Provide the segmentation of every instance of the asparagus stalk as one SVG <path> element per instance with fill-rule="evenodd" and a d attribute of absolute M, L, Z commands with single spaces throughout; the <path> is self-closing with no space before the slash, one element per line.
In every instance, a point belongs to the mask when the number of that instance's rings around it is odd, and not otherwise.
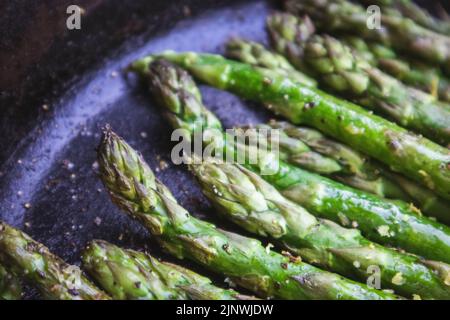
<path fill-rule="evenodd" d="M 323 30 L 331 33 L 342 32 L 353 34 L 368 40 L 378 41 L 395 49 L 428 61 L 432 64 L 440 65 L 448 70 L 450 66 L 450 38 L 422 27 L 411 20 L 397 15 L 381 14 L 381 28 L 369 28 L 367 25 L 367 15 L 366 8 L 348 1 L 342 0 L 286 0 L 285 7 L 288 12 L 298 15 L 302 15 L 307 14 L 314 20 L 315 24 Z"/>
<path fill-rule="evenodd" d="M 125 250 L 105 241 L 95 240 L 88 245 L 83 254 L 83 266 L 87 271 L 114 299 L 121 300 L 184 300 L 188 299 L 217 300 L 247 300 L 252 298 L 240 294 L 233 290 L 227 290 L 214 286 L 209 279 L 182 267 L 170 263 L 159 261 L 150 255 L 132 250 Z"/>
<path fill-rule="evenodd" d="M 264 46 L 258 43 L 235 38 L 227 42 L 227 55 L 231 58 L 239 60 L 246 63 L 270 69 L 277 70 L 283 75 L 290 77 L 295 81 L 307 86 L 316 87 L 317 83 L 314 79 L 301 72 L 296 70 L 294 66 L 291 65 L 285 57 L 274 52 L 272 52 L 264 48 Z"/>
<path fill-rule="evenodd" d="M 202 187 L 204 193 L 225 217 L 251 232 L 277 240 L 294 253 L 301 256 L 305 261 L 363 282 L 367 281 L 370 269 L 377 265 L 381 271 L 381 284 L 383 288 L 389 288 L 406 297 L 418 295 L 424 299 L 450 299 L 450 282 L 450 273 L 439 275 L 438 270 L 450 268 L 450 264 L 438 263 L 441 267 L 431 268 L 417 257 L 400 253 L 376 244 L 365 239 L 358 230 L 344 228 L 328 220 L 317 219 L 303 208 L 288 200 L 259 176 L 239 165 L 226 163 L 218 165 L 211 161 L 205 161 L 199 165 L 191 165 L 191 169 Z"/>
<path fill-rule="evenodd" d="M 352 48 L 356 53 L 360 55 L 374 66 L 380 69 L 398 79 L 404 83 L 412 86 L 420 90 L 427 92 L 445 102 L 450 102 L 450 80 L 441 72 L 439 68 L 433 67 L 407 57 L 397 55 L 392 49 L 379 43 L 373 42 L 368 42 L 361 38 L 353 36 L 342 36 L 341 40 Z"/>
<path fill-rule="evenodd" d="M 30 238 L 28 235 L 0 221 L 0 263 L 8 269 L 14 276 L 24 279 L 37 288 L 45 298 L 49 299 L 64 300 L 106 300 L 110 298 L 89 281 L 82 273 L 78 267 L 66 263 L 58 257 L 49 252 L 48 248 Z"/>
<path fill-rule="evenodd" d="M 304 22 L 293 15 L 282 13 L 275 13 L 269 17 L 267 22 L 272 40 L 277 51 L 287 56 L 293 64 L 301 68 L 305 63 L 311 74 L 315 74 L 323 86 L 348 98 L 354 102 L 378 113 L 388 117 L 402 126 L 416 131 L 440 143 L 446 144 L 450 143 L 450 106 L 419 90 L 406 86 L 393 77 L 372 66 L 359 55 L 353 53 L 351 49 L 338 40 L 332 37 L 315 35 L 306 39 L 299 37 L 310 24 L 306 18 Z"/>
<path fill-rule="evenodd" d="M 0 264 L 0 300 L 17 300 L 21 299 L 22 293 L 22 286 L 18 278 L 17 278 L 10 273 Z"/>
<path fill-rule="evenodd" d="M 195 218 L 179 205 L 168 189 L 158 181 L 140 155 L 110 130 L 106 130 L 98 151 L 98 158 L 101 178 L 108 190 L 114 203 L 138 220 L 147 228 L 164 249 L 178 258 L 187 258 L 203 265 L 211 270 L 228 277 L 235 283 L 251 290 L 261 297 L 275 297 L 285 299 L 395 299 L 394 295 L 373 289 L 298 261 L 292 262 L 288 258 L 263 247 L 259 241 L 218 229 L 213 225 Z"/>
<path fill-rule="evenodd" d="M 268 158 L 248 167 L 258 173 L 268 166 L 277 171 L 272 175 L 263 175 L 265 179 L 278 188 L 286 196 L 306 208 L 312 213 L 343 224 L 349 221 L 357 224 L 365 236 L 373 241 L 398 247 L 434 260 L 450 262 L 450 229 L 431 220 L 418 215 L 419 211 L 405 202 L 388 202 L 374 195 L 350 188 L 328 179 L 292 166 L 272 157 Z M 287 79 L 274 77 L 270 70 L 254 68 L 212 55 L 200 55 L 193 53 L 182 54 L 166 53 L 165 57 L 186 67 L 201 79 L 212 85 L 231 90 L 256 100 L 262 99 L 266 102 L 283 102 L 279 106 L 286 105 L 286 101 L 295 100 L 307 93 L 307 99 L 318 98 L 315 91 L 289 83 Z M 184 96 L 190 96 L 189 91 L 195 84 L 189 77 L 178 75 L 184 72 L 178 68 L 173 69 L 170 64 L 158 62 L 149 65 L 153 58 L 145 58 L 133 64 L 133 69 L 150 79 L 150 87 L 156 96 L 165 96 L 164 101 L 176 101 L 176 105 L 168 106 L 161 104 L 180 122 L 196 122 L 194 114 L 200 115 L 205 112 L 200 109 L 206 109 L 198 99 L 191 107 L 191 101 Z M 368 125 L 367 130 L 374 126 L 378 131 L 381 124 L 403 136 L 410 137 L 403 130 L 384 120 L 365 113 L 354 105 L 348 104 L 349 109 L 340 121 L 349 118 L 355 123 Z M 307 113 L 321 109 L 325 114 L 320 116 L 317 123 L 321 123 L 325 116 L 334 113 L 335 108 L 343 112 L 347 109 L 339 107 L 343 106 L 333 101 L 317 104 L 307 104 Z M 422 139 L 423 147 L 440 147 Z M 181 79 L 188 82 L 181 86 L 177 79 Z M 283 91 L 287 87 L 292 87 L 290 91 Z M 307 117 L 311 121 L 317 117 Z M 287 100 L 284 95 L 290 93 Z M 273 99 L 280 94 L 281 98 Z M 174 87 L 171 83 L 178 83 Z M 325 96 L 327 100 L 333 98 Z M 328 118 L 333 120 L 335 116 Z"/>
<path fill-rule="evenodd" d="M 450 22 L 443 20 L 437 18 L 432 15 L 426 10 L 421 7 L 410 0 L 361 0 L 362 3 L 366 5 L 377 5 L 382 7 L 383 11 L 390 15 L 394 15 L 407 17 L 411 19 L 420 25 L 424 27 L 439 33 L 446 35 L 450 35 Z"/>
<path fill-rule="evenodd" d="M 132 65 L 132 69 L 145 75 L 149 73 L 148 65 L 156 58 L 163 58 L 179 65 L 188 70 L 199 79 L 210 85 L 233 92 L 244 98 L 264 103 L 269 109 L 285 117 L 295 124 L 305 124 L 311 126 L 388 165 L 393 171 L 402 173 L 439 194 L 445 199 L 450 200 L 450 156 L 447 149 L 436 144 L 426 139 L 412 134 L 398 126 L 380 117 L 374 115 L 351 103 L 336 98 L 316 89 L 295 83 L 268 69 L 259 68 L 229 60 L 217 55 L 195 53 L 191 52 L 183 53 L 166 52 L 157 56 L 151 56 L 138 60 Z"/>

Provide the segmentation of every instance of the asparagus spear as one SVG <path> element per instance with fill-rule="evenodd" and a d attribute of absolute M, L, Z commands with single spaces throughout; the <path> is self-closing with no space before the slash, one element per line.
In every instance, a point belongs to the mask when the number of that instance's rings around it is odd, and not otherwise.
<path fill-rule="evenodd" d="M 0 300 L 17 300 L 21 299 L 22 293 L 22 287 L 19 279 L 14 276 L 10 273 L 0 264 Z"/>
<path fill-rule="evenodd" d="M 367 15 L 366 8 L 348 1 L 342 0 L 288 0 L 284 2 L 287 11 L 297 15 L 302 15 L 307 14 L 314 20 L 315 24 L 323 30 L 329 32 L 344 32 L 356 35 L 369 40 L 377 41 L 406 53 L 428 61 L 433 64 L 441 65 L 448 70 L 450 66 L 450 38 L 446 36 L 431 31 L 418 25 L 411 20 L 400 16 L 385 14 L 381 14 L 381 28 L 369 28 L 367 25 Z"/>
<path fill-rule="evenodd" d="M 361 38 L 353 36 L 343 36 L 340 39 L 354 50 L 360 55 L 374 66 L 380 69 L 398 79 L 404 83 L 412 86 L 429 93 L 443 101 L 450 102 L 450 80 L 437 68 L 406 57 L 397 55 L 392 49 L 379 43 L 366 41 Z"/>
<path fill-rule="evenodd" d="M 381 164 L 352 149 L 345 145 L 325 136 L 318 131 L 307 127 L 299 127 L 286 122 L 276 121 L 270 121 L 268 126 L 272 128 L 281 130 L 284 135 L 295 141 L 302 141 L 318 153 L 336 160 L 340 165 L 341 170 L 333 172 L 329 175 L 332 179 L 337 180 L 345 184 L 361 190 L 369 192 L 385 198 L 396 199 L 414 203 L 421 211 L 427 215 L 435 217 L 440 221 L 450 225 L 450 203 L 437 196 L 432 192 L 413 181 L 391 171 Z M 287 157 L 288 163 L 297 164 L 291 161 Z M 291 157 L 296 158 L 295 152 Z M 256 127 L 268 127 L 266 125 Z"/>
<path fill-rule="evenodd" d="M 388 202 L 373 195 L 347 187 L 328 179 L 297 168 L 269 156 L 248 168 L 258 173 L 267 167 L 276 170 L 273 175 L 263 175 L 265 179 L 282 191 L 287 197 L 305 207 L 311 212 L 328 219 L 343 223 L 347 221 L 357 223 L 365 236 L 373 241 L 402 248 L 434 260 L 449 262 L 450 252 L 450 229 L 417 214 L 421 212 L 405 202 Z M 299 88 L 283 78 L 274 78 L 270 70 L 252 68 L 247 65 L 225 60 L 221 57 L 210 55 L 198 55 L 194 53 L 182 54 L 167 53 L 164 56 L 189 68 L 200 78 L 211 84 L 224 88 L 231 89 L 254 99 L 267 99 L 282 94 L 278 101 L 282 107 L 286 101 L 283 91 L 279 92 L 281 82 L 284 87 Z M 195 113 L 199 116 L 205 112 L 200 110 L 205 108 L 200 99 L 194 103 L 184 97 L 189 96 L 189 89 L 196 85 L 189 77 L 180 75 L 183 71 L 166 63 L 157 61 L 149 65 L 153 58 L 144 58 L 133 65 L 134 70 L 150 79 L 150 87 L 156 96 L 160 95 L 165 96 L 164 101 L 176 101 L 176 105 L 161 105 L 168 110 L 180 121 L 195 122 Z M 398 130 L 401 134 L 405 134 L 401 129 L 379 118 L 367 114 L 361 123 L 369 123 L 369 128 L 377 122 L 387 125 L 392 129 Z M 345 114 L 353 116 L 355 122 L 361 121 L 360 117 L 363 111 L 349 104 L 350 110 Z M 322 103 L 316 106 L 307 105 L 308 113 L 326 107 L 339 108 L 339 104 Z M 300 91 L 310 95 L 315 94 L 305 87 Z M 188 83 L 176 82 L 180 79 Z M 291 94 L 287 97 L 299 98 Z M 177 83 L 176 87 L 169 83 Z"/>
<path fill-rule="evenodd" d="M 24 279 L 37 288 L 45 298 L 49 299 L 66 300 L 101 300 L 110 299 L 107 295 L 100 290 L 86 278 L 78 267 L 70 265 L 66 263 L 58 257 L 49 252 L 48 248 L 30 238 L 28 235 L 0 221 L 0 263 L 8 269 L 14 276 Z"/>
<path fill-rule="evenodd" d="M 425 299 L 450 299 L 450 282 L 450 273 L 439 276 L 438 270 L 450 268 L 450 264 L 438 263 L 441 267 L 431 268 L 414 256 L 403 254 L 371 242 L 364 238 L 358 230 L 344 228 L 328 220 L 319 220 L 304 209 L 283 197 L 278 191 L 253 172 L 239 165 L 226 163 L 218 164 L 207 160 L 199 165 L 191 165 L 191 169 L 202 187 L 204 193 L 225 217 L 251 232 L 277 240 L 294 253 L 300 255 L 305 261 L 352 278 L 365 282 L 370 275 L 367 271 L 377 265 L 381 271 L 381 283 L 383 288 L 389 288 L 406 297 L 420 296 Z"/>
<path fill-rule="evenodd" d="M 108 190 L 114 203 L 138 220 L 147 228 L 164 249 L 178 258 L 187 258 L 203 265 L 211 270 L 227 276 L 235 283 L 251 290 L 261 297 L 275 297 L 285 299 L 395 299 L 394 295 L 376 290 L 319 269 L 299 261 L 291 262 L 289 258 L 263 247 L 259 241 L 215 228 L 212 224 L 196 219 L 180 206 L 167 188 L 159 182 L 141 156 L 120 138 L 111 131 L 107 129 L 98 150 L 98 159 L 101 178 Z"/>
<path fill-rule="evenodd" d="M 328 135 L 335 138 L 356 149 L 388 165 L 393 171 L 402 173 L 439 194 L 446 199 L 450 199 L 450 156 L 448 150 L 426 139 L 412 134 L 398 126 L 380 117 L 373 115 L 354 104 L 338 99 L 319 90 L 296 83 L 268 69 L 259 68 L 229 60 L 217 55 L 195 53 L 191 52 L 183 53 L 166 52 L 157 56 L 151 56 L 138 60 L 132 65 L 132 69 L 145 75 L 149 73 L 148 66 L 156 58 L 163 58 L 178 64 L 188 70 L 199 79 L 210 85 L 233 92 L 244 98 L 264 103 L 269 109 L 287 118 L 295 124 L 305 124 L 316 128 Z"/>
<path fill-rule="evenodd" d="M 432 15 L 426 10 L 417 5 L 411 0 L 362 0 L 361 2 L 366 5 L 377 5 L 382 7 L 383 11 L 390 15 L 394 15 L 407 17 L 411 19 L 420 25 L 436 32 L 441 33 L 445 35 L 450 35 L 450 22 L 443 20 L 437 18 Z"/>
<path fill-rule="evenodd" d="M 292 78 L 293 80 L 308 86 L 316 87 L 317 83 L 314 79 L 301 72 L 296 70 L 288 61 L 285 57 L 274 52 L 272 52 L 264 48 L 264 46 L 258 43 L 235 38 L 227 42 L 227 55 L 231 58 L 239 60 L 243 62 L 262 67 L 277 70 L 284 75 Z"/>
<path fill-rule="evenodd" d="M 169 263 L 159 261 L 150 255 L 132 250 L 125 250 L 105 241 L 95 240 L 88 245 L 83 254 L 83 266 L 88 272 L 114 299 L 123 300 L 184 300 L 188 299 L 229 300 L 247 300 L 252 298 L 240 294 L 233 290 L 227 290 L 214 286 L 209 279 L 182 267 Z"/>
<path fill-rule="evenodd" d="M 311 24 L 289 14 L 281 13 L 275 13 L 269 17 L 267 22 L 272 40 L 277 51 L 286 55 L 293 64 L 300 67 L 305 63 L 309 70 L 319 78 L 322 85 L 349 98 L 354 102 L 388 117 L 404 127 L 414 130 L 438 142 L 446 144 L 450 143 L 450 106 L 440 101 L 436 101 L 434 97 L 416 89 L 406 86 L 396 79 L 371 66 L 368 62 L 352 52 L 351 49 L 338 40 L 332 37 L 315 35 L 307 39 L 299 38 L 304 29 Z"/>

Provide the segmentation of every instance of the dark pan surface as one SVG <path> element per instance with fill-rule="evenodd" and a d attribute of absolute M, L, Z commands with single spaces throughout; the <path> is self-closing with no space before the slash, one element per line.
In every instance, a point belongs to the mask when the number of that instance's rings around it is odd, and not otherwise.
<path fill-rule="evenodd" d="M 0 196 L 0 219 L 24 230 L 70 263 L 80 264 L 80 251 L 90 239 L 104 239 L 124 247 L 143 248 L 159 256 L 170 259 L 160 252 L 146 231 L 112 205 L 102 185 L 96 175 L 96 156 L 95 149 L 100 139 L 101 127 L 108 123 L 133 146 L 143 154 L 153 169 L 160 167 L 163 161 L 170 165 L 168 169 L 157 171 L 157 175 L 173 191 L 177 199 L 191 212 L 228 230 L 238 230 L 229 224 L 217 220 L 213 211 L 200 192 L 193 178 L 183 166 L 175 166 L 170 163 L 171 129 L 162 118 L 158 109 L 147 92 L 133 76 L 124 76 L 121 70 L 129 63 L 144 54 L 168 49 L 221 52 L 223 43 L 232 36 L 240 35 L 250 39 L 265 41 L 264 20 L 270 5 L 260 1 L 245 1 L 245 4 L 234 3 L 227 7 L 213 6 L 195 16 L 184 18 L 167 31 L 137 36 L 130 39 L 115 50 L 106 53 L 96 65 L 79 72 L 73 70 L 78 76 L 56 97 L 36 99 L 32 107 L 42 114 L 42 104 L 46 104 L 48 108 L 31 133 L 21 138 L 21 144 L 4 139 L 3 156 L 4 164 L 1 168 Z M 205 103 L 217 114 L 227 127 L 238 124 L 262 121 L 269 117 L 265 112 L 245 105 L 235 97 L 211 88 L 202 87 Z M 10 128 L 3 127 L 3 132 Z"/>

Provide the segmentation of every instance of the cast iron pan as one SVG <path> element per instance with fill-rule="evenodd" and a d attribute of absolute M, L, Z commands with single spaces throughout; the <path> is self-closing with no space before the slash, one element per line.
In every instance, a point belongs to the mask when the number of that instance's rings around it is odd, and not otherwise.
<path fill-rule="evenodd" d="M 124 76 L 122 69 L 135 59 L 149 53 L 168 49 L 216 52 L 223 52 L 223 43 L 232 36 L 240 35 L 249 39 L 266 42 L 264 27 L 265 17 L 274 5 L 264 1 L 227 1 L 201 0 L 177 1 L 61 0 L 31 1 L 6 1 L 0 4 L 2 15 L 0 26 L 0 98 L 1 106 L 0 131 L 0 219 L 22 229 L 70 263 L 79 264 L 81 250 L 90 239 L 103 239 L 124 247 L 142 249 L 168 260 L 173 259 L 162 253 L 146 231 L 112 204 L 97 176 L 95 149 L 99 142 L 102 127 L 108 123 L 133 146 L 140 151 L 160 178 L 173 192 L 176 198 L 193 214 L 231 231 L 246 233 L 218 219 L 185 167 L 172 165 L 170 161 L 171 129 L 162 118 L 156 105 L 134 76 Z M 226 127 L 239 124 L 265 122 L 271 116 L 262 110 L 221 91 L 201 86 L 205 104 L 218 115 Z M 73 2 L 86 9 L 81 21 L 81 30 L 66 30 L 66 7 Z M 185 261 L 177 262 L 210 276 L 211 274 Z M 33 298 L 39 297 L 29 289 L 26 297 Z M 222 285 L 223 277 L 212 276 Z M 169 165 L 165 170 L 159 169 L 165 162 Z"/>

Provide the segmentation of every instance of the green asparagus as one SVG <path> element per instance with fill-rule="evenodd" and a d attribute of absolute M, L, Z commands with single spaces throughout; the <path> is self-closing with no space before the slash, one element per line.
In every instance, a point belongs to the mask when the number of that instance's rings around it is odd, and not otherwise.
<path fill-rule="evenodd" d="M 345 0 L 286 0 L 285 7 L 288 12 L 301 16 L 305 14 L 309 15 L 317 26 L 322 30 L 332 33 L 342 32 L 356 35 L 369 40 L 377 41 L 394 48 L 398 50 L 425 60 L 433 64 L 441 65 L 449 71 L 450 65 L 450 37 L 434 32 L 422 27 L 414 22 L 410 19 L 399 16 L 384 13 L 380 15 L 380 29 L 376 26 L 370 27 L 367 25 L 368 21 L 368 16 L 366 8 Z"/>
<path fill-rule="evenodd" d="M 424 63 L 402 56 L 397 55 L 392 49 L 379 43 L 366 41 L 361 38 L 353 36 L 344 36 L 339 38 L 348 45 L 360 55 L 374 66 L 375 66 L 406 84 L 410 85 L 416 88 L 429 93 L 433 96 L 438 98 L 443 101 L 450 102 L 450 80 L 441 72 L 439 68 L 430 66 Z"/>
<path fill-rule="evenodd" d="M 450 143 L 450 106 L 419 90 L 406 86 L 396 79 L 384 73 L 371 65 L 359 55 L 353 53 L 351 49 L 338 40 L 329 36 L 314 35 L 306 39 L 300 37 L 304 29 L 311 23 L 286 13 L 276 13 L 268 17 L 267 23 L 274 46 L 278 52 L 287 56 L 290 62 L 300 68 L 305 64 L 310 73 L 316 76 L 324 87 L 347 97 L 354 102 L 378 113 L 386 116 L 403 126 L 422 134 L 433 140 L 446 145 Z"/>
<path fill-rule="evenodd" d="M 110 298 L 89 281 L 82 273 L 78 267 L 66 263 L 58 257 L 49 252 L 48 248 L 30 238 L 28 235 L 0 221 L 0 263 L 4 266 L 15 276 L 25 280 L 37 288 L 44 297 L 48 299 L 63 300 L 105 300 Z"/>
<path fill-rule="evenodd" d="M 83 266 L 87 271 L 114 299 L 123 300 L 184 300 L 188 299 L 217 300 L 247 300 L 253 298 L 239 294 L 233 290 L 227 290 L 214 286 L 209 279 L 189 270 L 170 263 L 159 261 L 150 255 L 132 250 L 126 250 L 104 241 L 95 240 L 88 245 L 83 254 Z"/>
<path fill-rule="evenodd" d="M 376 196 L 350 188 L 328 179 L 289 165 L 272 157 L 268 158 L 249 168 L 258 173 L 267 166 L 278 170 L 272 175 L 262 176 L 279 189 L 292 200 L 307 208 L 311 212 L 328 219 L 343 223 L 347 221 L 358 225 L 365 236 L 373 241 L 398 247 L 434 260 L 450 262 L 450 229 L 433 221 L 418 215 L 418 210 L 406 203 L 387 201 Z M 226 60 L 219 56 L 190 53 L 185 54 L 165 53 L 165 57 L 186 67 L 201 79 L 210 84 L 236 92 L 259 101 L 284 102 L 277 106 L 292 106 L 284 103 L 301 98 L 305 93 L 307 99 L 318 98 L 317 92 L 305 87 L 299 87 L 283 77 L 276 78 L 270 70 L 258 68 Z M 155 95 L 166 95 L 165 101 L 176 101 L 176 105 L 171 106 L 161 105 L 170 110 L 179 121 L 195 122 L 195 112 L 199 116 L 205 111 L 200 111 L 199 106 L 205 109 L 200 99 L 192 107 L 190 99 L 185 98 L 195 83 L 186 76 L 166 76 L 184 72 L 178 68 L 170 71 L 171 65 L 158 61 L 148 66 L 154 58 L 150 57 L 139 61 L 133 64 L 133 69 L 150 79 L 150 87 Z M 307 113 L 321 109 L 327 115 L 332 115 L 335 108 L 344 112 L 349 108 L 344 116 L 360 124 L 368 125 L 368 130 L 373 126 L 379 131 L 385 126 L 409 137 L 403 130 L 384 120 L 366 113 L 354 105 L 349 104 L 342 105 L 339 101 L 325 95 L 325 100 L 316 105 L 307 103 Z M 173 85 L 176 90 L 170 90 L 171 85 L 161 84 L 167 82 L 177 82 L 178 78 L 189 83 Z M 426 144 L 417 150 L 429 147 L 440 147 L 422 139 Z M 316 123 L 322 123 L 321 116 Z M 323 128 L 335 128 L 332 126 L 323 126 Z M 287 100 L 284 95 L 290 93 Z M 329 107 L 333 112 L 326 112 Z M 291 89 L 285 92 L 286 86 Z M 334 115 L 326 120 L 334 119 Z M 307 117 L 311 121 L 315 117 Z M 309 100 L 304 100 L 301 106 Z M 290 111 L 289 108 L 280 110 Z M 282 97 L 277 99 L 278 94 Z M 294 119 L 298 120 L 297 114 Z"/>
<path fill-rule="evenodd" d="M 352 278 L 365 282 L 370 275 L 368 271 L 375 266 L 382 270 L 380 275 L 382 288 L 389 288 L 406 297 L 418 295 L 424 299 L 450 299 L 450 272 L 439 276 L 438 270 L 449 269 L 450 265 L 438 263 L 441 267 L 432 268 L 417 257 L 400 253 L 371 242 L 364 238 L 358 230 L 344 228 L 328 220 L 317 219 L 303 208 L 286 199 L 273 187 L 256 174 L 239 165 L 226 163 L 219 164 L 206 160 L 202 164 L 190 166 L 201 186 L 204 193 L 223 215 L 248 231 L 277 240 L 289 250 L 301 256 L 305 261 Z"/>
<path fill-rule="evenodd" d="M 182 53 L 167 52 L 159 55 L 146 57 L 135 62 L 130 68 L 147 76 L 149 72 L 148 65 L 157 58 L 163 58 L 178 64 L 188 70 L 199 79 L 210 85 L 233 92 L 244 98 L 264 103 L 266 107 L 288 119 L 295 124 L 305 124 L 316 128 L 328 135 L 335 138 L 356 149 L 388 165 L 393 171 L 402 173 L 432 190 L 448 200 L 450 199 L 450 155 L 448 150 L 426 139 L 412 134 L 398 126 L 380 117 L 373 115 L 356 105 L 336 98 L 317 89 L 300 85 L 289 80 L 268 69 L 259 68 L 225 59 L 219 55 L 203 54 L 190 52 Z"/>
<path fill-rule="evenodd" d="M 382 13 L 385 12 L 390 15 L 394 15 L 407 17 L 411 19 L 420 25 L 436 32 L 441 33 L 445 35 L 450 35 L 450 22 L 445 20 L 439 19 L 430 14 L 430 13 L 416 4 L 410 0 L 361 0 L 361 2 L 366 5 L 378 5 L 383 9 Z"/>
<path fill-rule="evenodd" d="M 298 261 L 291 262 L 289 258 L 263 247 L 259 241 L 215 228 L 214 225 L 195 218 L 179 205 L 168 189 L 156 179 L 153 173 L 139 154 L 109 129 L 107 129 L 98 150 L 98 160 L 101 178 L 109 192 L 114 203 L 138 220 L 147 228 L 162 247 L 178 258 L 187 258 L 203 265 L 211 270 L 227 276 L 235 283 L 251 290 L 261 297 L 275 297 L 285 299 L 396 299 L 394 295 L 373 289 Z"/>
<path fill-rule="evenodd" d="M 0 300 L 17 300 L 21 299 L 22 293 L 22 286 L 18 278 L 9 273 L 4 267 L 0 265 Z"/>

